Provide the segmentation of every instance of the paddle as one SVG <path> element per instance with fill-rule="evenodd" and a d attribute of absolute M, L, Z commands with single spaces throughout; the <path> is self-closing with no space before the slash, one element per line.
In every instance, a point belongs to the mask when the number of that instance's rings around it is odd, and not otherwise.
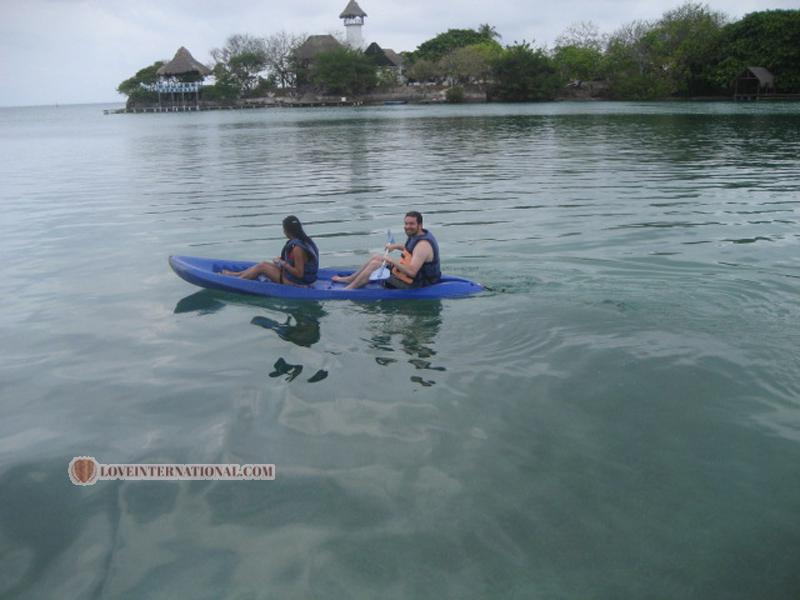
<path fill-rule="evenodd" d="M 370 274 L 369 281 L 378 281 L 388 279 L 390 275 L 390 269 L 386 267 L 386 260 L 385 260 L 389 253 L 389 249 L 387 248 L 384 253 L 384 260 L 381 266 L 375 270 Z M 395 242 L 394 237 L 391 232 L 391 230 L 387 230 L 387 244 L 394 244 Z"/>

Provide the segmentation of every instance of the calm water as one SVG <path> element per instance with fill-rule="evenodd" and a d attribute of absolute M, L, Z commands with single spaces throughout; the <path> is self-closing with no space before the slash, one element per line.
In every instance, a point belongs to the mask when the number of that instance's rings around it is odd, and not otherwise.
<path fill-rule="evenodd" d="M 0 312 L 0 598 L 535 598 L 776 598 L 800 598 L 800 104 L 560 104 L 519 106 L 409 107 L 104 116 L 100 106 L 0 110 L 0 196 L 3 306 Z M 477 298 L 426 303 L 290 303 L 200 291 L 174 276 L 166 264 L 169 253 L 260 260 L 276 255 L 282 243 L 280 220 L 298 214 L 331 266 L 357 265 L 382 246 L 387 227 L 402 233 L 402 214 L 419 209 L 442 244 L 445 271 L 479 280 L 495 290 Z M 80 454 L 108 463 L 276 463 L 275 482 L 102 482 L 83 489 L 68 483 L 67 464 Z"/>

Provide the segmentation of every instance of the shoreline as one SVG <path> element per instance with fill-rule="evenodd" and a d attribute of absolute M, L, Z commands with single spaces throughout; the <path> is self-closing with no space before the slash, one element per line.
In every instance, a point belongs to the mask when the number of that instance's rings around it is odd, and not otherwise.
<path fill-rule="evenodd" d="M 463 100 L 451 104 L 503 104 L 489 99 L 486 87 L 480 84 L 471 84 L 455 86 L 436 84 L 414 84 L 386 88 L 365 94 L 349 96 L 326 94 L 286 89 L 260 97 L 221 101 L 162 96 L 160 102 L 127 102 L 124 108 L 104 110 L 105 114 L 188 112 L 223 110 L 250 110 L 260 108 L 299 108 L 398 105 L 440 105 L 449 104 L 447 96 L 449 90 L 459 86 L 463 91 Z M 800 94 L 774 94 L 755 96 L 734 95 L 700 96 L 683 98 L 669 97 L 641 100 L 633 98 L 625 99 L 613 99 L 609 97 L 607 83 L 603 81 L 583 81 L 563 88 L 550 102 L 727 102 L 800 101 Z"/>
<path fill-rule="evenodd" d="M 292 99 L 279 99 L 265 98 L 241 100 L 231 103 L 221 103 L 201 102 L 197 104 L 169 105 L 144 104 L 103 110 L 104 114 L 127 114 L 193 112 L 237 110 L 250 110 L 272 108 L 304 108 L 337 107 L 423 105 L 491 104 L 515 104 L 484 99 L 466 98 L 463 102 L 452 103 L 444 99 L 432 98 L 424 99 L 386 98 L 370 96 L 348 98 L 344 97 L 335 98 L 327 97 Z M 664 102 L 682 103 L 687 102 L 705 102 L 709 103 L 720 102 L 750 103 L 755 102 L 783 102 L 800 101 L 800 94 L 775 94 L 775 95 L 747 98 L 728 96 L 709 96 L 680 98 L 670 97 L 644 100 L 632 99 L 613 99 L 605 97 L 586 97 L 563 95 L 547 101 L 539 101 L 534 103 L 553 102 L 578 102 L 587 103 L 618 102 L 643 102 L 647 103 Z"/>

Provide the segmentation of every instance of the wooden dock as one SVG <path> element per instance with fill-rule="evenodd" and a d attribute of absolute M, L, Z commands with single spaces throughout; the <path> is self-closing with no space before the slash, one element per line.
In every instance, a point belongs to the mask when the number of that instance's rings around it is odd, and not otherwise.
<path fill-rule="evenodd" d="M 780 94 L 782 93 L 756 94 L 751 93 L 749 94 L 737 94 L 733 97 L 735 101 L 796 101 L 800 100 L 800 94 Z"/>
<path fill-rule="evenodd" d="M 103 114 L 125 114 L 158 113 L 193 112 L 223 110 L 249 110 L 265 108 L 293 108 L 326 107 L 361 106 L 363 101 L 342 100 L 336 101 L 325 100 L 313 101 L 300 101 L 263 102 L 243 103 L 231 105 L 189 105 L 167 106 L 151 106 L 115 109 L 105 109 Z"/>

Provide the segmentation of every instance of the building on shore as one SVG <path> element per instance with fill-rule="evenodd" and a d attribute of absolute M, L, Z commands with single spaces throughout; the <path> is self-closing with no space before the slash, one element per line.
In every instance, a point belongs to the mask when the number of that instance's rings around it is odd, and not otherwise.
<path fill-rule="evenodd" d="M 361 8 L 355 0 L 349 0 L 348 4 L 338 17 L 343 20 L 345 28 L 345 44 L 352 49 L 361 50 L 363 46 L 363 39 L 362 28 L 364 24 L 364 20 L 367 15 Z M 311 35 L 305 41 L 294 53 L 300 66 L 307 69 L 313 62 L 316 55 L 343 47 L 342 45 L 333 35 L 327 34 L 323 35 Z"/>
<path fill-rule="evenodd" d="M 362 28 L 364 24 L 364 20 L 367 15 L 361 8 L 355 0 L 349 0 L 347 5 L 338 18 L 343 19 L 346 32 L 346 42 L 348 46 L 354 49 L 362 49 L 363 43 Z"/>
<path fill-rule="evenodd" d="M 178 77 L 195 75 L 200 79 L 211 74 L 211 70 L 193 57 L 189 50 L 182 46 L 177 51 L 173 59 L 159 68 L 156 73 L 161 77 Z"/>
<path fill-rule="evenodd" d="M 400 69 L 402 66 L 402 57 L 391 49 L 385 49 L 380 47 L 376 42 L 374 42 L 369 45 L 365 51 L 365 54 L 372 57 L 377 66 L 387 68 Z"/>
<path fill-rule="evenodd" d="M 299 46 L 295 52 L 295 56 L 300 66 L 304 68 L 308 68 L 318 54 L 338 49 L 342 47 L 339 41 L 332 35 L 328 34 L 322 35 L 312 35 L 307 38 L 302 45 Z"/>
<path fill-rule="evenodd" d="M 349 0 L 348 4 L 338 17 L 343 20 L 345 28 L 345 42 L 346 46 L 356 50 L 362 50 L 364 46 L 364 40 L 362 30 L 364 20 L 367 15 L 355 0 Z M 313 62 L 315 56 L 321 53 L 341 48 L 342 44 L 331 34 L 325 35 L 311 35 L 305 41 L 294 53 L 301 67 L 308 68 Z M 381 48 L 376 42 L 372 42 L 363 52 L 374 59 L 378 67 L 394 70 L 399 76 L 402 66 L 402 57 L 391 49 Z"/>
<path fill-rule="evenodd" d="M 774 75 L 764 67 L 754 66 L 748 67 L 734 80 L 734 98 L 738 100 L 752 100 L 773 92 L 775 87 L 774 80 Z"/>
<path fill-rule="evenodd" d="M 147 91 L 158 93 L 158 108 L 164 108 L 165 104 L 170 108 L 192 109 L 187 103 L 187 95 L 191 103 L 192 96 L 194 100 L 194 110 L 199 109 L 199 98 L 203 80 L 211 74 L 211 70 L 193 57 L 189 50 L 182 46 L 178 50 L 172 60 L 161 66 L 155 73 L 160 78 L 154 83 L 147 85 L 141 84 Z"/>
<path fill-rule="evenodd" d="M 391 49 L 385 49 L 380 47 L 376 42 L 372 42 L 363 53 L 372 58 L 379 70 L 386 74 L 398 84 L 407 83 L 402 73 L 402 68 L 403 62 L 402 57 Z"/>

